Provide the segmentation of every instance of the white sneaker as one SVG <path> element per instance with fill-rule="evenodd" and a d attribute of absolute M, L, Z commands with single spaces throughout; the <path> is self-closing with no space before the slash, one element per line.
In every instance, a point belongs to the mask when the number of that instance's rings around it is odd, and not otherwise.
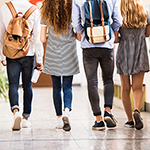
<path fill-rule="evenodd" d="M 32 126 L 30 122 L 28 121 L 30 120 L 22 119 L 22 128 L 28 128 Z"/>
<path fill-rule="evenodd" d="M 57 121 L 56 128 L 58 129 L 62 129 L 63 126 L 62 117 L 58 118 L 57 117 Z"/>
<path fill-rule="evenodd" d="M 68 118 L 70 117 L 70 110 L 67 106 L 67 108 L 65 108 L 64 115 L 65 116 Z"/>
<path fill-rule="evenodd" d="M 21 115 L 20 117 L 19 112 L 16 112 L 13 116 L 14 118 L 13 119 L 14 121 L 12 129 L 14 131 L 20 130 L 21 128 L 20 123 L 21 125 Z"/>

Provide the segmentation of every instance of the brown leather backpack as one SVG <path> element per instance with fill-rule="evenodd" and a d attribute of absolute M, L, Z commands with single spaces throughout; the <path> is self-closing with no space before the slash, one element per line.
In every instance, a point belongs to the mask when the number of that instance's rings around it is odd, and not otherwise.
<path fill-rule="evenodd" d="M 23 13 L 21 12 L 17 13 L 11 1 L 7 3 L 6 3 L 13 17 L 10 21 L 7 28 L 4 39 L 3 44 L 3 54 L 7 57 L 13 59 L 20 58 L 26 56 L 29 50 L 30 44 L 29 46 L 29 42 L 32 36 L 32 31 L 30 34 L 29 31 L 29 27 L 27 21 L 26 21 L 30 15 L 34 12 L 36 8 L 35 6 L 31 6 L 26 12 L 23 16 Z"/>

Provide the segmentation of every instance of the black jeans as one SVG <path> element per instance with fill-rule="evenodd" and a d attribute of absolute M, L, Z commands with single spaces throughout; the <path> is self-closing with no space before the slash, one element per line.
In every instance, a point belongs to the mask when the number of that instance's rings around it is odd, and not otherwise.
<path fill-rule="evenodd" d="M 88 94 L 90 102 L 94 116 L 102 115 L 101 114 L 101 112 L 99 102 L 98 85 L 98 79 L 97 75 L 98 65 L 100 62 L 100 66 L 102 71 L 102 76 L 104 87 L 104 107 L 108 107 L 112 108 L 113 99 L 114 91 L 113 77 L 114 65 L 114 53 L 113 49 L 101 48 L 86 48 L 88 49 L 83 49 L 83 60 L 85 72 L 87 80 L 88 88 Z"/>

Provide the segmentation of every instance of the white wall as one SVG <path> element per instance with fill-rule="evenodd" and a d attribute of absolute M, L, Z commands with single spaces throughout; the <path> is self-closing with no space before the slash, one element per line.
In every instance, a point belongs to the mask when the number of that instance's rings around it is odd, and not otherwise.
<path fill-rule="evenodd" d="M 150 72 L 148 73 L 146 73 L 145 78 L 145 83 L 146 87 L 145 94 L 145 101 L 148 103 L 150 103 Z M 145 7 L 149 12 L 149 16 L 150 14 L 150 1 L 148 0 L 143 0 L 143 3 Z M 147 37 L 147 43 L 149 55 L 150 56 L 150 38 L 148 39 Z M 149 63 L 150 61 L 150 57 L 149 58 Z"/>

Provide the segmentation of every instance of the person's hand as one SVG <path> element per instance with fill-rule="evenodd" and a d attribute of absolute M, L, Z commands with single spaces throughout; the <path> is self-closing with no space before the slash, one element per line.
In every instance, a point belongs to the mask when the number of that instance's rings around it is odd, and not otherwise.
<path fill-rule="evenodd" d="M 43 69 L 43 64 L 39 63 L 36 63 L 36 66 L 35 66 L 37 70 L 41 71 L 42 73 Z"/>
<path fill-rule="evenodd" d="M 83 32 L 79 33 L 76 33 L 76 39 L 79 41 L 81 41 L 82 34 Z"/>
<path fill-rule="evenodd" d="M 6 66 L 6 60 L 2 60 L 1 62 L 3 66 Z"/>
<path fill-rule="evenodd" d="M 116 37 L 114 43 L 119 43 L 119 42 L 121 38 L 122 37 Z"/>
<path fill-rule="evenodd" d="M 119 42 L 121 38 L 119 35 L 119 32 L 117 31 L 114 32 L 115 38 L 114 44 L 115 43 L 119 43 Z"/>

